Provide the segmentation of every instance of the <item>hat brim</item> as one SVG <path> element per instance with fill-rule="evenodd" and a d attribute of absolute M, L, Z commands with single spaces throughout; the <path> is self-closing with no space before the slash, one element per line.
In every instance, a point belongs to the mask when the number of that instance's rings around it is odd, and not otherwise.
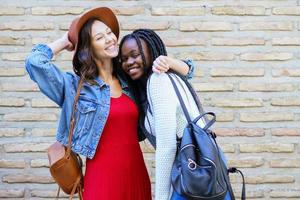
<path fill-rule="evenodd" d="M 99 7 L 88 11 L 82 15 L 73 20 L 69 28 L 68 36 L 70 40 L 74 47 L 76 47 L 78 42 L 79 33 L 84 24 L 91 18 L 97 18 L 108 26 L 116 36 L 118 39 L 119 37 L 119 26 L 117 18 L 113 11 L 107 7 Z"/>

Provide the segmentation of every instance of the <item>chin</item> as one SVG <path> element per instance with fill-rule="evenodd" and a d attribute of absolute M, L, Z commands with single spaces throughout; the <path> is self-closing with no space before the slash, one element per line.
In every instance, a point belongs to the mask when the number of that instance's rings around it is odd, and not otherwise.
<path fill-rule="evenodd" d="M 115 53 L 111 53 L 113 57 L 117 57 L 119 52 L 117 51 L 113 52 Z"/>
<path fill-rule="evenodd" d="M 107 52 L 106 57 L 110 58 L 114 58 L 118 56 L 118 52 L 114 53 L 108 53 Z"/>
<path fill-rule="evenodd" d="M 138 77 L 136 76 L 132 76 L 134 77 L 130 76 L 131 79 L 134 80 L 138 80 Z"/>
<path fill-rule="evenodd" d="M 137 74 L 133 76 L 131 76 L 129 75 L 132 80 L 137 80 L 141 78 L 142 76 L 142 74 Z"/>
<path fill-rule="evenodd" d="M 113 51 L 107 52 L 109 51 L 103 52 L 107 55 L 105 56 L 108 57 L 113 58 L 118 56 L 118 50 L 116 49 L 117 50 Z"/>

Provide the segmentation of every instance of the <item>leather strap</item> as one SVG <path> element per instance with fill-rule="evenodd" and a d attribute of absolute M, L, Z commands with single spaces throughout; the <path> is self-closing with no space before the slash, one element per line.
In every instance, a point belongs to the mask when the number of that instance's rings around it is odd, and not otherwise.
<path fill-rule="evenodd" d="M 83 73 L 80 78 L 76 94 L 73 104 L 71 117 L 69 131 L 68 142 L 66 154 L 66 157 L 69 157 L 71 152 L 71 144 L 72 140 L 73 132 L 75 125 L 75 113 L 77 105 L 77 104 L 80 94 L 81 89 L 84 81 L 85 73 Z"/>
<path fill-rule="evenodd" d="M 176 75 L 178 76 L 174 76 L 177 81 L 182 87 L 184 90 L 184 86 L 183 85 L 179 79 L 183 81 L 190 92 L 190 93 L 194 99 L 195 102 L 199 111 L 199 113 L 205 113 L 202 106 L 198 96 L 197 95 L 194 89 L 187 79 L 180 74 L 174 71 L 171 72 L 175 74 Z M 209 121 L 204 115 L 204 119 L 206 122 Z"/>
<path fill-rule="evenodd" d="M 80 78 L 75 98 L 73 103 L 71 117 L 69 131 L 68 139 L 67 150 L 65 156 L 68 157 L 70 156 L 71 152 L 71 145 L 73 133 L 75 125 L 75 113 L 77 105 L 77 104 L 80 94 L 81 89 L 85 79 L 85 73 L 84 71 Z M 80 167 L 81 175 L 78 177 L 74 185 L 71 193 L 69 199 L 72 200 L 76 189 L 78 190 L 80 200 L 82 200 L 82 189 L 81 185 L 82 175 L 82 162 L 81 158 L 77 154 Z M 57 196 L 58 199 L 59 194 L 59 190 Z M 59 189 L 60 191 L 60 188 Z"/>
<path fill-rule="evenodd" d="M 72 200 L 75 193 L 76 189 L 81 189 L 80 183 L 81 179 L 81 176 L 79 176 L 76 181 L 74 185 L 70 195 L 69 200 Z M 79 198 L 81 196 L 79 193 Z M 79 190 L 78 192 L 80 193 Z"/>
<path fill-rule="evenodd" d="M 216 117 L 214 113 L 210 112 L 204 113 L 202 109 L 198 106 L 197 102 L 199 102 L 199 100 L 193 95 L 192 94 L 194 100 L 197 105 L 199 112 L 202 113 L 202 114 L 195 119 L 194 118 L 193 122 L 197 122 L 199 119 L 204 118 L 206 122 L 206 124 L 204 128 L 202 129 L 206 130 L 216 121 Z M 185 115 L 186 119 L 187 119 L 188 123 L 191 123 L 192 121 L 189 114 L 188 110 L 184 102 L 180 92 L 172 76 L 168 73 L 166 73 L 171 81 L 172 84 L 178 98 L 181 106 Z M 210 115 L 214 117 L 210 120 L 207 120 L 205 117 L 206 115 Z M 189 91 L 193 94 L 192 88 L 188 87 Z M 179 83 L 181 82 L 177 79 L 177 80 Z M 175 77 L 177 77 L 176 75 Z"/>
<path fill-rule="evenodd" d="M 78 189 L 79 199 L 82 200 L 83 200 L 83 194 L 82 193 L 83 189 L 81 184 L 80 183 Z"/>
<path fill-rule="evenodd" d="M 230 168 L 228 170 L 229 173 L 239 173 L 242 177 L 242 181 L 243 181 L 242 185 L 242 189 L 241 200 L 246 200 L 245 181 L 243 173 L 241 171 L 234 167 Z"/>
<path fill-rule="evenodd" d="M 192 122 L 186 107 L 181 95 L 177 86 L 175 82 L 169 73 L 167 73 L 168 76 L 171 81 L 172 84 L 180 103 L 186 118 L 189 124 L 190 123 Z"/>
<path fill-rule="evenodd" d="M 60 192 L 60 187 L 58 187 L 57 195 L 56 196 L 55 200 L 58 200 Z"/>

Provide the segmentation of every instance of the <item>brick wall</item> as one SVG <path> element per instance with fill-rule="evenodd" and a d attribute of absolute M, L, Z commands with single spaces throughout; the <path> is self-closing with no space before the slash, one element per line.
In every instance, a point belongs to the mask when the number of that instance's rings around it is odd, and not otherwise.
<path fill-rule="evenodd" d="M 32 0 L 20 1 L 0 0 L 0 157 L 0 199 L 53 199 L 56 194 L 56 187 L 48 172 L 48 161 L 44 150 L 54 141 L 56 122 L 59 117 L 59 108 L 43 96 L 36 85 L 30 80 L 24 69 L 24 59 L 34 44 L 41 42 L 47 43 L 61 36 L 66 31 L 71 20 L 77 15 L 92 7 L 101 6 L 108 6 L 114 9 L 118 16 L 121 26 L 121 36 L 137 28 L 154 28 L 164 40 L 171 55 L 178 58 L 193 58 L 197 67 L 193 83 L 206 110 L 216 112 L 218 121 L 214 127 L 219 136 L 218 140 L 226 154 L 230 165 L 242 168 L 246 178 L 248 199 L 300 199 L 300 127 L 299 123 L 300 117 L 300 70 L 299 66 L 300 50 L 300 0 L 245 0 L 241 1 L 231 0 L 211 0 L 119 1 L 93 1 L 59 0 L 39 1 Z M 64 70 L 71 70 L 72 53 L 64 52 L 55 57 L 55 63 Z M 154 174 L 153 149 L 143 142 L 144 153 L 151 178 Z M 239 176 L 231 176 L 234 188 L 239 196 L 241 188 Z"/>

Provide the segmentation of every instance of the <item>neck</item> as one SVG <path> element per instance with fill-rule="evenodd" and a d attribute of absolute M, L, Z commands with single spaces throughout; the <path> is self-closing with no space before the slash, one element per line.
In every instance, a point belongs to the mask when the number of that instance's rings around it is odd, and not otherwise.
<path fill-rule="evenodd" d="M 105 59 L 103 60 L 97 60 L 95 61 L 99 72 L 98 76 L 105 82 L 108 83 L 112 81 L 113 79 L 113 64 L 112 59 Z"/>

